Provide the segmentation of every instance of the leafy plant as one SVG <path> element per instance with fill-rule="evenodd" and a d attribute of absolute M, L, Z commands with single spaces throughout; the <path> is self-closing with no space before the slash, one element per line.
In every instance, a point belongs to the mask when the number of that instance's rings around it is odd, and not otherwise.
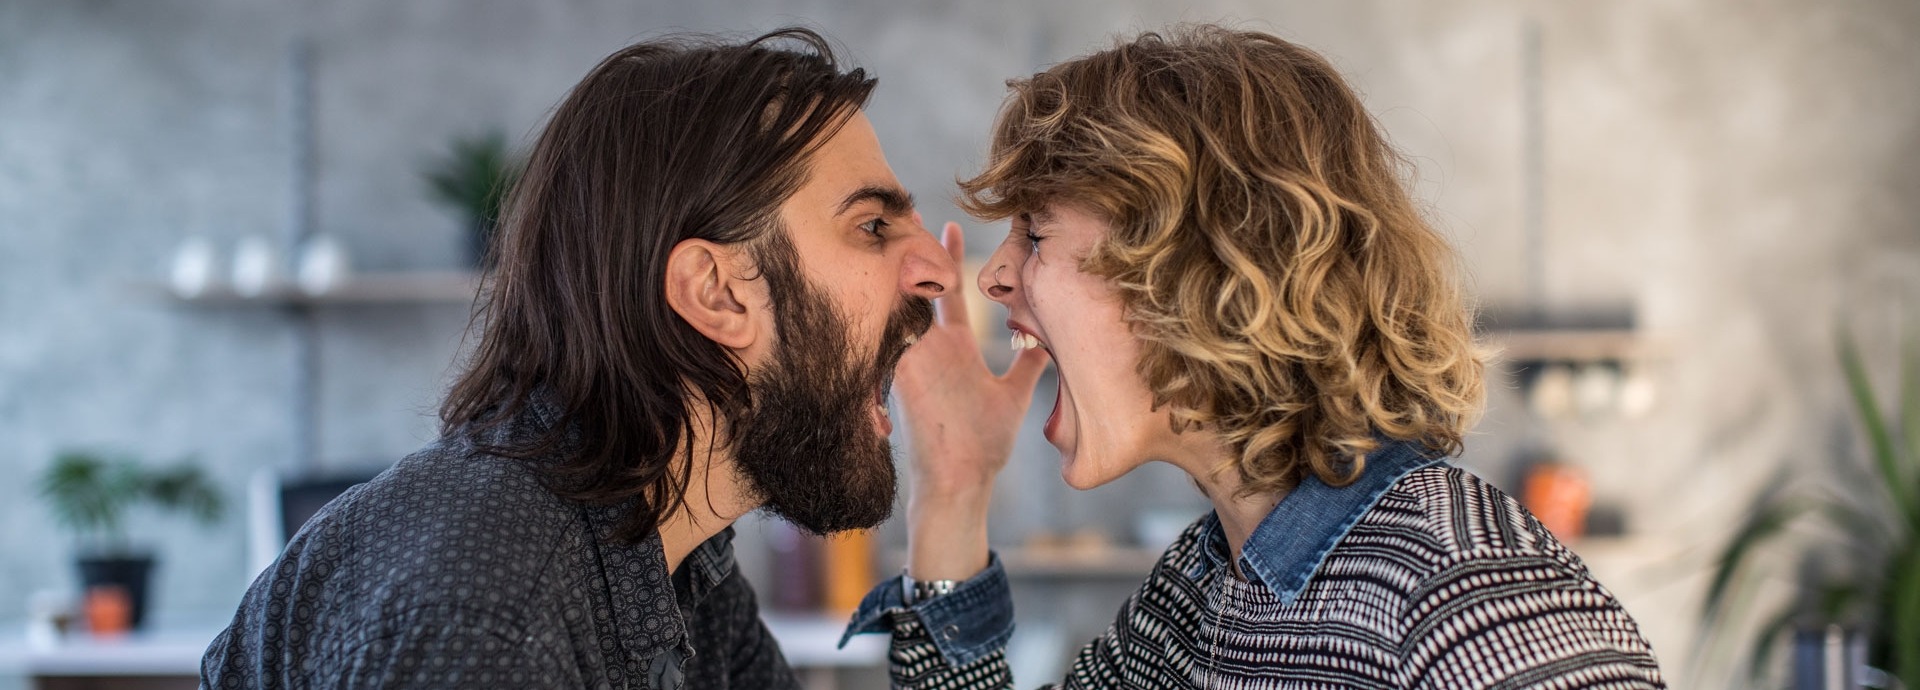
<path fill-rule="evenodd" d="M 164 510 L 187 513 L 204 524 L 211 524 L 223 514 L 226 502 L 219 490 L 196 465 L 182 463 L 173 467 L 148 470 L 132 460 L 110 460 L 92 453 L 70 451 L 59 454 L 39 479 L 39 494 L 49 502 L 57 520 L 76 532 L 84 544 L 89 542 L 106 553 L 126 553 L 130 546 L 126 530 L 127 513 L 137 504 L 150 503 Z"/>
<path fill-rule="evenodd" d="M 461 212 L 472 220 L 489 224 L 498 220 L 506 195 L 520 175 L 524 164 L 510 152 L 505 135 L 496 130 L 481 135 L 454 138 L 446 155 L 428 166 L 425 176 L 433 198 Z"/>
<path fill-rule="evenodd" d="M 1795 488 L 1784 473 L 1757 497 L 1747 518 L 1718 555 L 1702 615 L 1709 629 L 1727 626 L 1752 595 L 1751 588 L 1762 553 L 1779 543 L 1797 551 L 1801 561 L 1793 600 L 1767 615 L 1749 651 L 1749 680 L 1759 680 L 1770 667 L 1773 650 L 1795 627 L 1836 623 L 1859 625 L 1870 633 L 1868 663 L 1896 677 L 1905 688 L 1920 688 L 1920 342 L 1908 337 L 1900 373 L 1900 409 L 1884 413 L 1860 352 L 1851 335 L 1843 330 L 1838 337 L 1839 363 L 1868 448 L 1869 461 L 1863 468 L 1857 456 L 1838 456 L 1840 491 Z"/>

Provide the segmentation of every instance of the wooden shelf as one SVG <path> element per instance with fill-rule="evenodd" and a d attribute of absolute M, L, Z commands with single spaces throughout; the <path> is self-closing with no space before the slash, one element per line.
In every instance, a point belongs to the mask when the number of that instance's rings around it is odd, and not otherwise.
<path fill-rule="evenodd" d="M 188 296 L 179 295 L 167 284 L 158 282 L 141 284 L 136 289 L 143 294 L 187 305 L 222 306 L 281 306 L 451 304 L 472 304 L 481 283 L 478 273 L 464 271 L 424 271 L 356 274 L 343 284 L 323 293 L 309 294 L 292 284 L 276 284 L 257 295 L 241 295 L 227 285 L 213 286 L 204 293 Z"/>
<path fill-rule="evenodd" d="M 1631 329 L 1528 329 L 1492 331 L 1484 335 L 1485 342 L 1498 349 L 1497 358 L 1505 362 L 1550 361 L 1623 361 L 1643 358 L 1653 353 L 1653 349 L 1641 334 Z"/>

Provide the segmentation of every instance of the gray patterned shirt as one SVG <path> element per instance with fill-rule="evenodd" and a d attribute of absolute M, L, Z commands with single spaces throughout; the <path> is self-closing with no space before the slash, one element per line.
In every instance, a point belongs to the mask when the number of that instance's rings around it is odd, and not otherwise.
<path fill-rule="evenodd" d="M 526 464 L 477 452 L 468 440 L 452 435 L 403 460 L 378 477 L 343 494 L 310 520 L 248 590 L 230 626 L 216 637 L 202 661 L 202 688 L 216 688 L 798 688 L 797 679 L 758 615 L 754 594 L 734 566 L 730 530 L 699 546 L 670 577 L 658 536 L 636 545 L 614 543 L 609 536 L 626 512 L 624 506 L 594 507 L 564 501 L 545 489 Z M 551 410 L 530 411 L 498 434 L 533 434 L 551 421 Z"/>

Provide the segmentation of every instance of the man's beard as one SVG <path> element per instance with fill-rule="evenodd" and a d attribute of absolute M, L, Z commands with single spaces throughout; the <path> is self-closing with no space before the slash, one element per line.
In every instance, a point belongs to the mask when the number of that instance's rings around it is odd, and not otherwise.
<path fill-rule="evenodd" d="M 891 515 L 896 491 L 896 474 L 890 442 L 873 428 L 872 411 L 890 385 L 895 366 L 907 348 L 907 337 L 923 334 L 934 320 L 930 301 L 911 296 L 887 321 L 875 361 L 862 362 L 851 341 L 850 323 L 823 293 L 813 288 L 799 272 L 795 256 L 765 257 L 761 261 L 776 311 L 779 340 L 772 362 L 749 379 L 753 404 L 729 420 L 738 471 L 769 512 L 815 534 L 876 527 Z"/>

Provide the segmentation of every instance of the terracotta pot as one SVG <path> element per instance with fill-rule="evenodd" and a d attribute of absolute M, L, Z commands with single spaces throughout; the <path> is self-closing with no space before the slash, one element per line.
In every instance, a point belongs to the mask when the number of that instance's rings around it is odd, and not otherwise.
<path fill-rule="evenodd" d="M 98 588 L 110 588 L 117 587 L 124 591 L 127 603 L 130 607 L 128 624 L 131 629 L 140 629 L 143 624 L 147 607 L 148 582 L 156 560 L 150 555 L 120 555 L 108 557 L 83 557 L 77 560 L 83 593 L 91 592 Z"/>

